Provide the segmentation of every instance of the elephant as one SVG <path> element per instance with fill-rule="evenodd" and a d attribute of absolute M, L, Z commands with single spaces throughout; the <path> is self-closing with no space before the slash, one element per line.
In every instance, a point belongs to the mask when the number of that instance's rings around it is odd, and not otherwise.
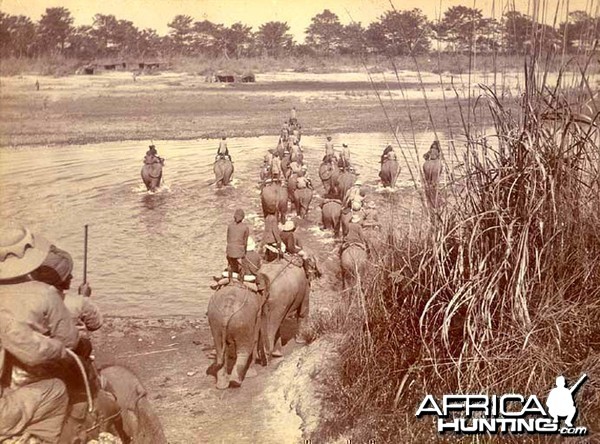
<path fill-rule="evenodd" d="M 334 184 L 340 172 L 339 168 L 335 162 L 331 162 L 324 160 L 319 169 L 319 176 L 322 182 L 323 186 L 325 190 L 325 194 L 331 193 Z"/>
<path fill-rule="evenodd" d="M 295 192 L 297 189 L 298 175 L 296 174 L 291 174 L 288 179 L 287 182 L 287 188 L 288 196 L 290 201 L 295 204 Z"/>
<path fill-rule="evenodd" d="M 158 444 L 167 443 L 161 424 L 148 399 L 147 393 L 136 375 L 124 366 L 113 365 L 101 369 L 100 374 L 105 386 L 106 390 L 114 395 L 121 411 L 120 415 L 124 434 L 136 443 Z"/>
<path fill-rule="evenodd" d="M 348 234 L 350 221 L 351 221 L 353 213 L 349 209 L 345 209 L 341 211 L 340 222 L 342 232 L 342 236 L 344 237 Z"/>
<path fill-rule="evenodd" d="M 296 337 L 296 342 L 303 343 L 299 335 L 309 313 L 309 304 L 310 284 L 313 279 L 322 276 L 315 258 L 309 256 L 304 262 L 304 267 L 295 264 L 293 260 L 285 258 L 269 263 L 263 264 L 258 273 L 257 280 L 262 283 L 269 293 L 265 297 L 266 301 L 262 321 L 261 332 L 265 332 L 266 340 L 265 351 L 267 358 L 282 356 L 282 345 L 280 329 L 282 323 L 288 314 L 295 312 L 298 324 L 298 333 Z"/>
<path fill-rule="evenodd" d="M 215 179 L 215 183 L 217 187 L 225 186 L 229 185 L 232 176 L 234 171 L 234 167 L 232 161 L 227 158 L 223 157 L 215 161 L 214 166 Z"/>
<path fill-rule="evenodd" d="M 322 222 L 325 229 L 333 229 L 335 237 L 339 236 L 341 216 L 342 210 L 342 204 L 340 200 L 332 199 L 326 201 L 321 205 L 322 211 Z"/>
<path fill-rule="evenodd" d="M 349 171 L 345 171 L 340 173 L 334 183 L 334 192 L 336 196 L 340 199 L 344 199 L 348 190 L 351 188 L 356 180 L 356 175 Z"/>
<path fill-rule="evenodd" d="M 367 262 L 367 254 L 366 247 L 361 244 L 351 244 L 342 250 L 340 262 L 342 273 L 342 280 L 343 288 L 346 289 L 350 284 L 354 283 L 364 269 Z"/>
<path fill-rule="evenodd" d="M 77 415 L 70 414 L 64 423 L 61 432 L 60 442 L 85 442 L 98 437 L 99 432 L 108 432 L 118 437 L 125 443 L 160 444 L 167 443 L 160 421 L 151 406 L 145 389 L 135 374 L 124 366 L 110 365 L 98 369 L 95 363 L 84 358 L 77 357 L 82 366 L 74 365 L 61 366 L 63 378 L 66 384 L 69 397 L 70 411 L 81 413 Z M 91 395 L 93 411 L 81 409 L 89 400 Z M 87 378 L 83 379 L 81 369 L 85 369 Z"/>
<path fill-rule="evenodd" d="M 284 223 L 286 218 L 288 203 L 288 192 L 284 185 L 272 181 L 264 186 L 261 192 L 261 203 L 264 215 L 271 214 L 277 215 L 280 223 Z"/>
<path fill-rule="evenodd" d="M 430 158 L 423 163 L 423 173 L 425 192 L 429 205 L 434 208 L 438 206 L 438 186 L 439 180 L 442 170 L 441 160 L 438 158 Z"/>
<path fill-rule="evenodd" d="M 222 390 L 231 387 L 240 387 L 247 370 L 251 362 L 252 355 L 258 350 L 259 336 L 261 325 L 261 311 L 265 301 L 264 292 L 253 291 L 241 284 L 230 284 L 221 288 L 214 293 L 209 301 L 207 314 L 216 352 L 216 360 L 207 370 L 207 374 L 217 376 L 217 388 Z M 235 360 L 230 375 L 228 375 L 228 349 L 231 346 L 235 348 Z"/>
<path fill-rule="evenodd" d="M 294 200 L 298 217 L 306 218 L 308 213 L 310 204 L 313 196 L 313 191 L 310 187 L 296 189 L 294 193 Z"/>
<path fill-rule="evenodd" d="M 383 187 L 395 187 L 396 181 L 400 171 L 400 167 L 398 161 L 394 159 L 388 159 L 381 165 L 381 169 L 379 175 L 382 181 Z"/>
<path fill-rule="evenodd" d="M 159 188 L 161 183 L 163 166 L 163 162 L 155 162 L 157 163 L 144 164 L 141 171 L 141 176 L 144 183 L 148 191 L 155 192 Z"/>

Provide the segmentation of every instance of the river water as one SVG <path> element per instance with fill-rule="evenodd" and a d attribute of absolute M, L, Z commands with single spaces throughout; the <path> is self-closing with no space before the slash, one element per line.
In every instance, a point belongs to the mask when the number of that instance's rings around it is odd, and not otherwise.
<path fill-rule="evenodd" d="M 217 140 L 155 141 L 159 154 L 167 159 L 164 173 L 165 185 L 155 194 L 148 193 L 141 182 L 140 171 L 147 143 L 130 141 L 78 146 L 41 147 L 12 149 L 0 148 L 0 216 L 16 219 L 29 226 L 72 254 L 75 261 L 74 288 L 82 279 L 84 225 L 89 223 L 88 278 L 94 292 L 93 297 L 106 314 L 134 316 L 204 315 L 211 292 L 209 287 L 212 277 L 226 267 L 225 248 L 226 227 L 237 207 L 243 208 L 257 238 L 263 228 L 258 185 L 258 173 L 264 154 L 277 143 L 277 135 L 251 138 L 234 138 L 227 141 L 235 164 L 234 185 L 219 190 L 209 184 L 214 178 L 212 164 L 218 144 Z M 353 162 L 358 168 L 364 183 L 376 186 L 378 182 L 379 155 L 387 143 L 395 143 L 389 134 L 333 134 L 333 140 L 340 149 L 342 141 L 349 144 Z M 418 184 L 419 161 L 433 138 L 433 134 L 415 134 L 416 141 L 400 140 L 406 161 L 400 156 L 402 169 L 398 184 L 401 188 L 415 186 L 408 164 Z M 321 195 L 322 189 L 318 175 L 318 167 L 323 153 L 324 137 L 303 136 L 302 141 L 309 174 L 316 186 L 316 193 Z M 315 224 L 320 217 L 313 199 L 310 221 Z"/>

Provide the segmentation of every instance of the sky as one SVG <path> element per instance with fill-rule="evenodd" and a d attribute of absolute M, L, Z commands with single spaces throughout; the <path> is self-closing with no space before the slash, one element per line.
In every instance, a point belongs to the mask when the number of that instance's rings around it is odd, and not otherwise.
<path fill-rule="evenodd" d="M 37 22 L 47 7 L 63 6 L 70 10 L 76 25 L 91 25 L 96 13 L 115 15 L 119 19 L 131 20 L 138 29 L 153 28 L 162 36 L 168 32 L 167 24 L 178 14 L 189 15 L 198 21 L 207 20 L 229 26 L 238 21 L 251 26 L 256 31 L 261 24 L 270 21 L 283 21 L 289 24 L 291 33 L 297 41 L 304 41 L 304 30 L 310 23 L 312 17 L 327 8 L 338 15 L 342 23 L 357 21 L 366 26 L 390 9 L 390 0 L 0 0 L 0 11 L 15 15 L 25 15 Z M 586 10 L 594 15 L 600 12 L 600 0 L 392 0 L 396 9 L 400 10 L 420 8 L 430 20 L 434 20 L 450 6 L 463 5 L 481 9 L 486 16 L 500 17 L 505 9 L 510 7 L 526 13 L 531 11 L 535 4 L 546 5 L 546 18 L 540 21 L 552 23 L 557 6 L 559 7 L 559 17 L 565 17 L 566 5 L 569 4 L 569 10 Z"/>

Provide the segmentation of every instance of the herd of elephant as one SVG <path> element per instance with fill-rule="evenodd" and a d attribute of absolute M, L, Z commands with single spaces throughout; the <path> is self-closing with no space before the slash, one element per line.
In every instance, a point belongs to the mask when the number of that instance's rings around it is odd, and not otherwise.
<path fill-rule="evenodd" d="M 286 257 L 262 265 L 256 277 L 256 287 L 264 290 L 258 291 L 236 281 L 222 287 L 213 294 L 209 303 L 207 313 L 216 352 L 215 362 L 208 368 L 207 373 L 216 377 L 218 390 L 240 386 L 246 374 L 255 372 L 252 368 L 252 361 L 257 360 L 263 365 L 267 365 L 271 358 L 282 357 L 282 324 L 288 315 L 295 315 L 298 323 L 297 332 L 301 333 L 309 312 L 309 296 L 312 280 L 321 275 L 316 259 L 310 256 L 303 263 Z M 260 198 L 264 217 L 273 213 L 282 224 L 286 221 L 289 204 L 295 206 L 297 217 L 306 218 L 313 196 L 313 185 L 298 188 L 298 177 L 306 177 L 305 168 L 299 173 L 292 172 L 287 166 L 292 162 L 303 163 L 302 151 L 294 155 L 282 148 L 282 140 L 274 151 L 281 150 L 281 167 L 286 180 L 273 180 L 266 161 L 260 175 L 262 180 Z M 332 229 L 337 236 L 341 230 L 345 235 L 352 214 L 343 210 L 342 202 L 347 192 L 355 183 L 358 175 L 351 169 L 339 168 L 338 164 L 325 157 L 319 168 L 319 174 L 324 190 L 322 209 L 322 221 L 324 229 Z M 341 254 L 342 278 L 346 274 L 355 275 L 366 261 L 366 250 L 350 246 Z M 384 186 L 394 186 L 400 170 L 397 160 L 383 162 L 380 174 Z M 230 180 L 233 169 L 215 162 L 215 178 L 225 184 Z M 229 346 L 235 348 L 235 359 L 228 352 Z M 297 335 L 296 342 L 303 343 L 302 338 Z"/>
<path fill-rule="evenodd" d="M 263 365 L 267 365 L 271 358 L 282 356 L 281 326 L 288 315 L 296 314 L 299 333 L 308 316 L 311 281 L 321 275 L 316 259 L 309 256 L 298 264 L 297 258 L 284 257 L 275 261 L 263 264 L 256 275 L 256 284 L 254 288 L 235 281 L 218 289 L 210 298 L 207 313 L 216 352 L 215 362 L 207 369 L 207 373 L 217 377 L 217 388 L 240 387 L 247 372 L 255 373 L 251 366 L 253 360 L 257 360 Z M 272 175 L 267 160 L 261 170 L 261 204 L 264 216 L 272 214 L 282 223 L 286 222 L 289 204 L 294 205 L 297 217 L 306 218 L 313 196 L 313 187 L 309 179 L 308 186 L 298 187 L 298 178 L 303 177 L 307 180 L 306 167 L 294 172 L 288 167 L 293 162 L 303 165 L 303 151 L 290 151 L 284 140 L 280 139 L 278 147 L 270 152 L 279 156 L 284 177 L 280 180 Z M 347 235 L 354 211 L 347 207 L 345 200 L 348 192 L 357 182 L 357 175 L 352 168 L 341 168 L 336 159 L 326 155 L 319 167 L 319 175 L 324 191 L 321 205 L 322 223 L 323 229 L 331 229 L 336 237 Z M 368 258 L 368 250 L 373 251 L 378 235 L 373 232 L 366 235 L 368 245 L 348 244 L 341 249 L 340 260 L 343 287 L 360 276 Z M 383 155 L 379 176 L 384 187 L 395 187 L 400 170 L 400 166 L 395 156 Z M 229 185 L 234 171 L 233 164 L 228 157 L 220 157 L 214 162 L 215 184 L 219 187 Z M 149 190 L 153 190 L 160 185 L 163 162 L 143 166 L 142 177 Z M 437 182 L 441 168 L 438 160 L 429 160 L 429 156 L 423 169 L 426 183 Z M 235 358 L 231 359 L 228 350 L 232 346 L 235 350 Z M 297 342 L 302 342 L 301 336 L 296 335 Z"/>

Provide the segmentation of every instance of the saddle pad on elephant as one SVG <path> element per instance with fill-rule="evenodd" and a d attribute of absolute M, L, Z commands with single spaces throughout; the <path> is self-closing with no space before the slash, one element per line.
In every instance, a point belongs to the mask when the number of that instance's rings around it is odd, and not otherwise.
<path fill-rule="evenodd" d="M 228 278 L 222 278 L 217 282 L 210 284 L 210 288 L 214 290 L 217 290 L 227 285 L 241 285 L 240 281 L 234 280 L 230 283 Z M 243 285 L 248 289 L 254 292 L 258 292 L 258 287 L 255 283 L 249 282 L 244 282 Z"/>
<path fill-rule="evenodd" d="M 328 203 L 335 202 L 341 205 L 342 205 L 342 203 L 340 199 L 337 199 L 325 198 L 322 203 L 321 206 L 323 206 Z"/>
<path fill-rule="evenodd" d="M 340 255 L 347 249 L 352 246 L 356 246 L 366 251 L 367 251 L 367 247 L 365 244 L 354 242 L 350 243 L 346 243 L 342 244 L 340 251 Z"/>
<path fill-rule="evenodd" d="M 244 282 L 255 282 L 256 278 L 256 276 L 249 274 L 245 274 L 244 277 Z M 228 278 L 228 271 L 223 271 L 221 277 L 226 278 Z M 233 279 L 238 279 L 238 274 L 234 272 L 232 274 Z"/>
<path fill-rule="evenodd" d="M 303 267 L 304 259 L 298 255 L 294 254 L 284 254 L 284 259 L 293 265 L 299 267 Z"/>

